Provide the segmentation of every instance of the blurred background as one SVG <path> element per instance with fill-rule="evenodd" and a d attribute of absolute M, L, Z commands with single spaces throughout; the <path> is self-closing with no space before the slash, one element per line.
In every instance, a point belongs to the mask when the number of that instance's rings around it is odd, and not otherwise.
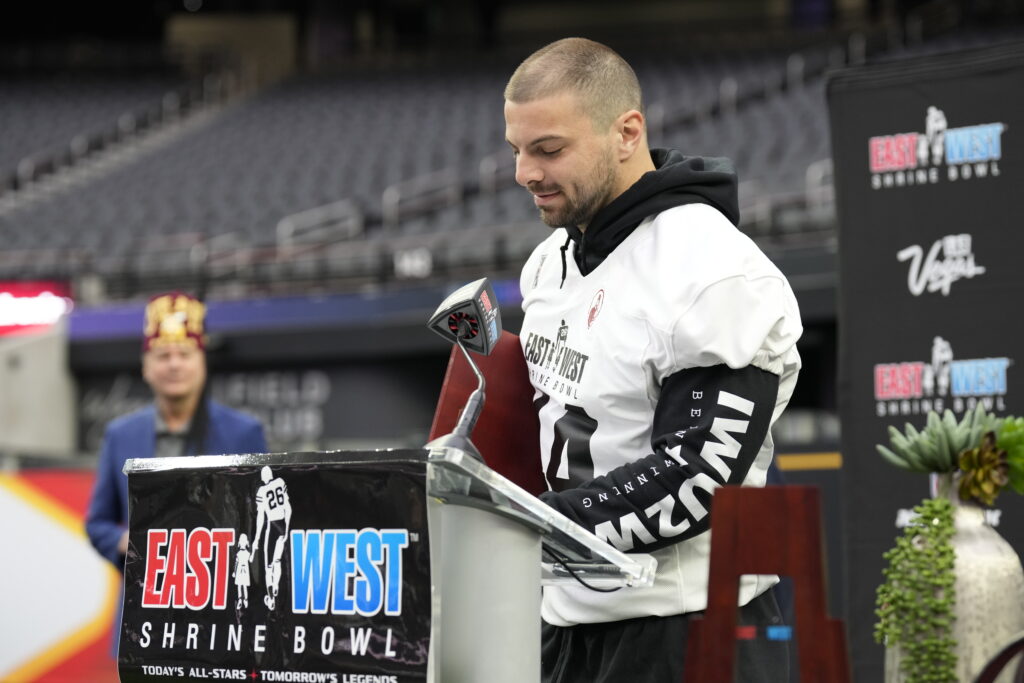
<path fill-rule="evenodd" d="M 495 285 L 507 330 L 517 332 L 521 318 L 517 271 L 546 233 L 526 192 L 513 182 L 513 159 L 503 139 L 502 89 L 513 68 L 533 50 L 554 39 L 577 34 L 608 43 L 634 65 L 643 88 L 651 145 L 734 159 L 740 178 L 741 226 L 788 276 L 798 297 L 806 329 L 799 347 L 805 364 L 796 392 L 774 435 L 779 453 L 822 457 L 779 461 L 789 481 L 818 483 L 824 490 L 832 612 L 843 617 L 839 432 L 836 408 L 836 230 L 825 84 L 831 70 L 1024 39 L 1024 3 L 1019 0 L 522 0 L 200 1 L 59 3 L 43 1 L 0 9 L 0 505 L 6 549 L 45 538 L 57 568 L 44 584 L 68 590 L 26 592 L 48 618 L 28 630 L 5 607 L 0 630 L 0 677 L 4 680 L 96 680 L 106 648 L 113 577 L 84 544 L 79 520 L 90 488 L 105 423 L 151 399 L 140 373 L 142 310 L 150 295 L 177 288 L 207 300 L 212 396 L 262 418 L 273 451 L 419 446 L 426 441 L 451 348 L 424 327 L 429 314 L 454 287 L 485 276 Z M 38 567 L 2 562 L 6 601 L 26 581 L 41 587 Z"/>

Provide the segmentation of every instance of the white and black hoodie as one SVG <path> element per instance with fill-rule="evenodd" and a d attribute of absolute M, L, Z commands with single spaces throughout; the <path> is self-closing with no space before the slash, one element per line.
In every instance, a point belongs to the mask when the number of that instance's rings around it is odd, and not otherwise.
<path fill-rule="evenodd" d="M 710 498 L 714 489 L 726 483 L 763 487 L 774 450 L 769 429 L 789 402 L 800 365 L 796 344 L 802 329 L 796 300 L 783 274 L 735 225 L 738 220 L 735 176 L 725 159 L 685 158 L 676 151 L 652 150 L 656 168 L 600 211 L 583 234 L 577 228 L 558 229 L 533 252 L 521 274 L 525 316 L 520 336 L 535 391 L 535 406 L 540 417 L 542 462 L 550 491 L 540 494 L 545 502 L 623 551 L 652 552 L 659 563 L 654 587 L 598 594 L 581 586 L 547 587 L 541 615 L 549 623 L 561 626 L 700 611 L 705 608 L 709 553 Z M 741 582 L 739 604 L 745 604 L 777 581 L 775 576 L 747 576 Z"/>

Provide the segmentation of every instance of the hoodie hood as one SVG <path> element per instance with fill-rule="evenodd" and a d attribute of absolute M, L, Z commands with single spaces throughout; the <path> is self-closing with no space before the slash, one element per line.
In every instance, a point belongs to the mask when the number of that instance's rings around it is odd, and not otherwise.
<path fill-rule="evenodd" d="M 692 156 L 686 157 L 676 150 L 652 149 L 651 154 L 656 170 L 646 173 L 633 185 L 598 212 L 583 233 L 575 226 L 567 226 L 566 230 L 576 246 L 573 256 L 583 276 L 591 272 L 647 217 L 677 206 L 695 203 L 709 204 L 719 210 L 736 226 L 739 222 L 738 191 L 736 174 L 731 161 L 725 158 Z"/>

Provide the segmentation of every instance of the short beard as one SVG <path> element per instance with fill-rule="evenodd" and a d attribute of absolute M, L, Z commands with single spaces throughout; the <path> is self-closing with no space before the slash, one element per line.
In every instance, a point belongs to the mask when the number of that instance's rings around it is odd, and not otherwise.
<path fill-rule="evenodd" d="M 616 170 L 612 154 L 609 152 L 604 169 L 604 176 L 594 177 L 594 185 L 573 184 L 572 188 L 576 199 L 572 200 L 566 195 L 566 204 L 560 211 L 540 211 L 540 218 L 548 226 L 554 228 L 569 226 L 587 226 L 599 210 L 611 200 L 616 178 Z"/>

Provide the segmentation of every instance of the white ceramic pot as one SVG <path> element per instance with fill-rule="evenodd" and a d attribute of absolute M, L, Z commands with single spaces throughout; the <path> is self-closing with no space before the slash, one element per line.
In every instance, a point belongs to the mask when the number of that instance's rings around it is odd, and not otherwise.
<path fill-rule="evenodd" d="M 1013 637 L 1024 630 L 1024 572 L 1019 556 L 1009 543 L 987 522 L 983 508 L 960 500 L 953 474 L 938 475 L 932 474 L 932 497 L 946 497 L 953 503 L 955 531 L 951 541 L 955 554 L 955 588 L 956 596 L 952 637 L 956 643 L 957 677 L 961 683 L 971 683 L 987 662 Z M 904 683 L 907 678 L 900 673 L 901 654 L 897 648 L 886 648 L 885 683 Z M 999 679 L 1000 683 L 1013 681 L 1011 673 L 1006 671 Z"/>

